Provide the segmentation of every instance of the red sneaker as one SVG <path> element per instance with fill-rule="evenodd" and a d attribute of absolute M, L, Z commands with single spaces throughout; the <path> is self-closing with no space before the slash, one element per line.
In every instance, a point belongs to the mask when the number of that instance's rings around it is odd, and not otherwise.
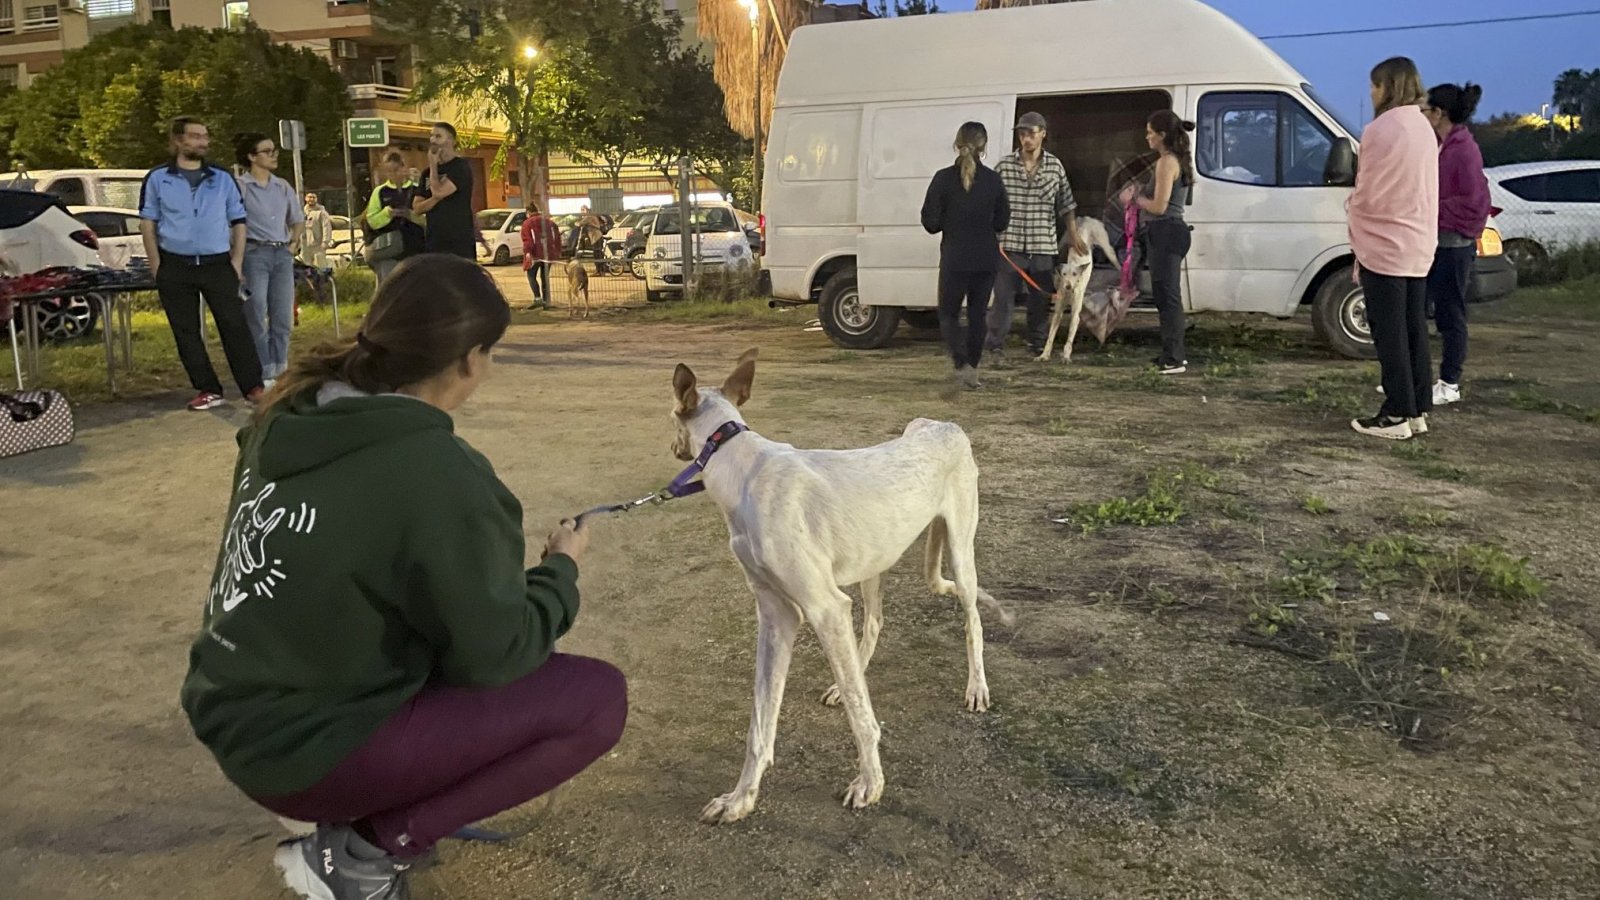
<path fill-rule="evenodd" d="M 248 403 L 253 406 L 258 405 L 265 395 L 264 387 L 256 387 L 246 394 L 245 398 Z"/>
<path fill-rule="evenodd" d="M 195 396 L 187 405 L 187 409 L 191 411 L 204 411 L 222 406 L 226 401 L 221 395 L 202 391 Z"/>

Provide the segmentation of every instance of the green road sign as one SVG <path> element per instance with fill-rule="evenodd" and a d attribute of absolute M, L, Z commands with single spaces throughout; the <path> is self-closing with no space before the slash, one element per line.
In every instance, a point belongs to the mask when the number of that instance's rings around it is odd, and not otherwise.
<path fill-rule="evenodd" d="M 346 142 L 349 147 L 383 147 L 389 143 L 387 120 L 382 118 L 352 118 L 346 120 Z"/>

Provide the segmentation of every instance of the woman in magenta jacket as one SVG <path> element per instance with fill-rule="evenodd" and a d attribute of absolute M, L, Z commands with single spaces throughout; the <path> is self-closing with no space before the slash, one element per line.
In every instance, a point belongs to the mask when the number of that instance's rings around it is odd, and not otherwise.
<path fill-rule="evenodd" d="M 1444 347 L 1438 382 L 1432 386 L 1432 404 L 1437 407 L 1461 400 L 1460 383 L 1467 350 L 1468 337 L 1466 296 L 1476 252 L 1476 241 L 1486 225 L 1492 205 L 1481 152 L 1467 125 L 1482 97 L 1481 87 L 1469 83 L 1462 86 L 1446 84 L 1431 88 L 1423 111 L 1438 135 L 1440 184 L 1438 246 L 1427 281 L 1427 294 Z"/>
<path fill-rule="evenodd" d="M 1371 72 L 1371 95 L 1375 117 L 1362 134 L 1360 171 L 1348 205 L 1350 238 L 1365 299 L 1367 317 L 1380 362 L 1385 401 L 1376 415 L 1351 421 L 1354 429 L 1362 434 L 1403 441 L 1428 429 L 1424 416 L 1432 409 L 1431 379 L 1426 310 L 1426 284 L 1438 245 L 1439 209 L 1438 141 L 1421 107 L 1426 101 L 1417 67 L 1410 59 L 1398 56 L 1381 63 Z"/>

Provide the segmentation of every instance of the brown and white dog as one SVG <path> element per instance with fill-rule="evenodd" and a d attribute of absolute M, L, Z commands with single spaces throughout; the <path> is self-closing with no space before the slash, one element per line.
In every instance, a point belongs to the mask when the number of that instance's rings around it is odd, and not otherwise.
<path fill-rule="evenodd" d="M 1055 268 L 1055 291 L 1053 297 L 1053 309 L 1044 350 L 1037 359 L 1042 361 L 1049 360 L 1068 299 L 1071 299 L 1071 315 L 1061 357 L 1063 361 L 1070 361 L 1080 317 L 1093 268 L 1093 252 L 1097 247 L 1114 265 L 1119 261 L 1104 225 L 1097 218 L 1082 218 L 1077 221 L 1078 232 L 1088 246 L 1088 254 L 1080 254 L 1064 239 L 1061 250 L 1065 261 Z"/>
<path fill-rule="evenodd" d="M 885 784 L 878 751 L 880 729 L 863 676 L 882 625 L 881 577 L 926 529 L 924 576 L 933 594 L 958 598 L 964 613 L 967 657 L 966 708 L 979 713 L 989 708 L 990 696 L 983 664 L 983 632 L 977 606 L 981 602 L 1009 624 L 1012 616 L 978 586 L 973 550 L 979 514 L 978 472 L 967 436 L 956 424 L 917 418 L 894 440 L 859 450 L 805 450 L 744 430 L 720 445 L 706 462 L 701 476 L 708 496 L 725 517 L 732 550 L 757 601 L 758 634 L 754 702 L 743 769 L 736 787 L 706 804 L 700 818 L 707 823 L 735 822 L 754 807 L 763 773 L 772 762 L 776 727 L 794 642 L 801 622 L 810 621 L 837 681 L 822 697 L 830 705 L 842 702 L 858 751 L 858 773 L 842 795 L 846 807 L 859 808 L 878 802 Z M 757 351 L 747 350 L 720 389 L 700 388 L 694 373 L 681 363 L 673 373 L 675 456 L 688 461 L 728 422 L 743 424 L 740 408 L 750 396 Z M 852 599 L 841 587 L 859 583 L 865 608 L 859 647 L 852 639 Z M 954 581 L 944 577 L 941 564 L 947 555 Z"/>
<path fill-rule="evenodd" d="M 590 306 L 589 299 L 589 276 L 581 261 L 575 257 L 566 264 L 564 269 L 570 298 L 569 317 L 577 316 L 578 312 L 578 300 L 581 295 L 583 307 L 583 318 L 589 317 Z"/>

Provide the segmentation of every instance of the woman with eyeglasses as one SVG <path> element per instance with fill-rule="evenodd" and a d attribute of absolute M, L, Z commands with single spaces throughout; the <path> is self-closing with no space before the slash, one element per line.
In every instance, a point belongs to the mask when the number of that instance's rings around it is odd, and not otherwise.
<path fill-rule="evenodd" d="M 278 150 L 273 141 L 262 133 L 239 134 L 235 142 L 236 161 L 245 172 L 238 180 L 246 214 L 246 246 L 243 264 L 246 317 L 262 366 L 263 378 L 268 389 L 287 367 L 289 342 L 294 310 L 294 258 L 302 245 L 305 215 L 294 187 L 274 174 L 278 166 Z"/>

